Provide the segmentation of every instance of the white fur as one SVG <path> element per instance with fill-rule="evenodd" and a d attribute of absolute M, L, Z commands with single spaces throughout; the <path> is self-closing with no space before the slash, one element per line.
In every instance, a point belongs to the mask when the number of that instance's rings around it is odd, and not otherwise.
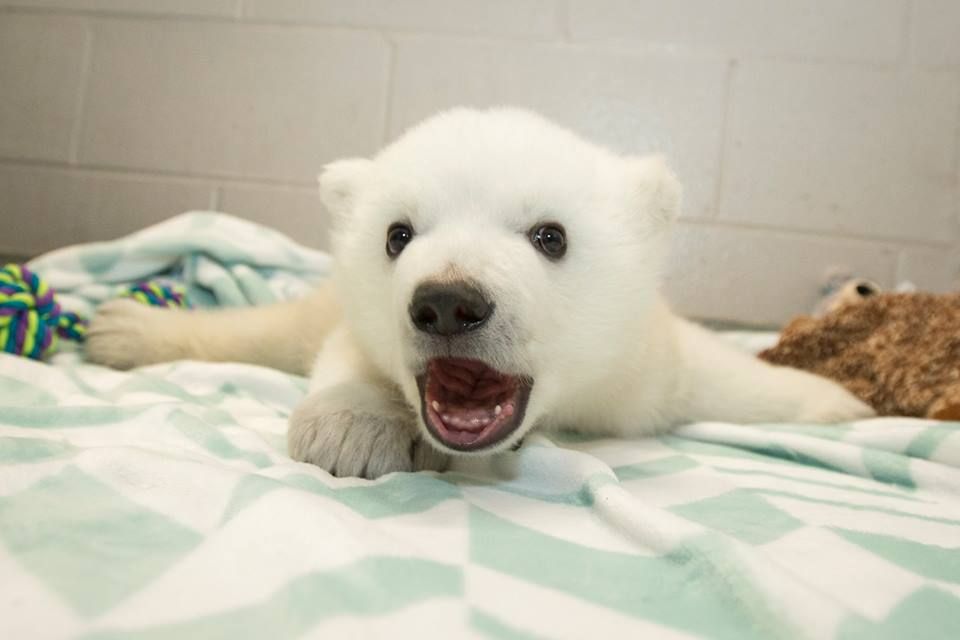
<path fill-rule="evenodd" d="M 290 454 L 338 473 L 375 475 L 392 470 L 444 466 L 443 456 L 422 454 L 424 441 L 443 451 L 419 418 L 420 397 L 415 381 L 431 351 L 409 321 L 407 310 L 414 289 L 425 281 L 463 277 L 481 284 L 496 305 L 496 312 L 469 352 L 502 372 L 531 376 L 535 382 L 522 426 L 492 451 L 514 446 L 531 428 L 568 428 L 629 436 L 652 434 L 687 421 L 716 420 L 746 423 L 789 420 L 827 422 L 870 416 L 872 410 L 834 383 L 800 371 L 774 367 L 728 347 L 706 331 L 672 315 L 657 291 L 667 230 L 680 209 L 680 185 L 660 157 L 622 157 L 587 142 L 529 112 L 510 109 L 479 111 L 459 109 L 434 116 L 371 159 L 351 159 L 330 164 L 320 178 L 321 197 L 334 219 L 335 291 L 326 290 L 288 306 L 243 311 L 243 322 L 199 321 L 206 314 L 175 312 L 180 320 L 169 323 L 169 312 L 112 306 L 94 321 L 87 351 L 94 361 L 130 366 L 177 357 L 247 360 L 303 373 L 300 354 L 318 351 L 308 399 L 291 421 Z M 548 220 L 565 226 L 569 247 L 563 259 L 551 262 L 531 246 L 529 229 Z M 410 222 L 416 237 L 395 261 L 384 252 L 387 228 L 396 221 Z"/>

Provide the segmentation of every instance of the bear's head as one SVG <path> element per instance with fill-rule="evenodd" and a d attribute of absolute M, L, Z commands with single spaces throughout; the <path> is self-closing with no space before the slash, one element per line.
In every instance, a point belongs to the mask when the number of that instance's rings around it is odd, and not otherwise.
<path fill-rule="evenodd" d="M 660 265 L 665 246 L 664 232 L 679 210 L 680 186 L 660 157 L 623 157 L 589 143 L 534 114 L 517 109 L 455 110 L 440 114 L 411 129 L 372 159 L 349 159 L 328 164 L 320 179 L 321 198 L 332 215 L 336 282 L 348 326 L 358 344 L 384 377 L 396 384 L 419 416 L 421 429 L 438 449 L 462 453 L 487 452 L 514 446 L 531 426 L 550 416 L 566 394 L 581 392 L 609 375 L 629 342 L 643 340 L 644 321 L 657 298 Z"/>

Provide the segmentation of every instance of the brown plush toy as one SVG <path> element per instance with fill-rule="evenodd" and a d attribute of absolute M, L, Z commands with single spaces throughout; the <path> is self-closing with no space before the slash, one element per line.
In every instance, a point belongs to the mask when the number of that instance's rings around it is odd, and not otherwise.
<path fill-rule="evenodd" d="M 822 317 L 798 317 L 784 329 L 778 345 L 759 354 L 761 358 L 775 364 L 799 368 L 836 380 L 871 406 L 881 415 L 915 416 L 946 420 L 960 420 L 960 294 L 940 295 L 921 293 L 883 293 L 861 289 L 859 295 L 842 294 Z"/>

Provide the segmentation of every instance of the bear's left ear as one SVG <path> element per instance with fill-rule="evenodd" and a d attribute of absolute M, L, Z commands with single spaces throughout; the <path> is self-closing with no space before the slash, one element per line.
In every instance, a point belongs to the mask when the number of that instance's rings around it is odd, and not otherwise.
<path fill-rule="evenodd" d="M 321 201 L 332 216 L 335 224 L 341 221 L 349 216 L 357 199 L 357 195 L 371 171 L 373 164 L 371 160 L 360 158 L 354 158 L 335 161 L 326 165 L 318 178 Z"/>
<path fill-rule="evenodd" d="M 682 193 L 681 185 L 674 173 L 670 170 L 664 157 L 660 155 L 649 155 L 626 158 L 626 191 L 629 205 L 634 213 L 645 217 L 656 223 L 665 225 L 677 217 L 680 212 Z"/>

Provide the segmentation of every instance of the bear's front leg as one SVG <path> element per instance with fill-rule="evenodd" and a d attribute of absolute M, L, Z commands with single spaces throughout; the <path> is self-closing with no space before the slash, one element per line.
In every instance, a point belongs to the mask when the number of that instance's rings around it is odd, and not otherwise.
<path fill-rule="evenodd" d="M 313 369 L 309 393 L 290 417 L 288 429 L 288 452 L 293 459 L 314 464 L 339 477 L 352 476 L 374 478 L 396 471 L 442 470 L 448 465 L 448 456 L 439 452 L 423 439 L 417 428 L 417 418 L 396 387 L 378 375 L 356 345 L 346 327 L 342 325 L 332 331 L 323 344 Z"/>
<path fill-rule="evenodd" d="M 375 383 L 357 381 L 343 383 L 313 392 L 299 405 L 290 418 L 288 433 L 288 449 L 292 459 L 314 464 L 339 477 L 351 476 L 373 478 L 396 471 L 444 470 L 449 457 L 438 452 L 422 439 L 417 430 L 415 416 L 396 393 Z"/>

